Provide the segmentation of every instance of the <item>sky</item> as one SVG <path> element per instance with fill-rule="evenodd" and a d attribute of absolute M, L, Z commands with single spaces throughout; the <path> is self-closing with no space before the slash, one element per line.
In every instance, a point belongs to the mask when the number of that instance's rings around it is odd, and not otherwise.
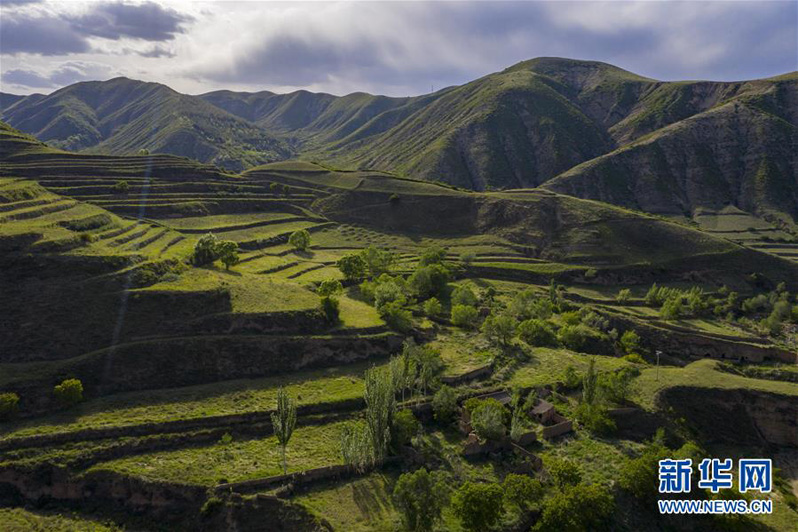
<path fill-rule="evenodd" d="M 561 1 L 491 2 L 419 1 L 389 2 L 138 1 L 0 0 L 0 90 L 17 94 L 48 93 L 75 82 L 108 79 L 119 76 L 163 83 L 183 93 L 197 94 L 219 89 L 284 92 L 303 89 L 340 95 L 358 91 L 395 96 L 415 95 L 469 81 L 533 57 L 553 56 L 604 61 L 648 77 L 664 80 L 703 79 L 728 81 L 765 77 L 798 70 L 798 0 L 762 1 Z"/>

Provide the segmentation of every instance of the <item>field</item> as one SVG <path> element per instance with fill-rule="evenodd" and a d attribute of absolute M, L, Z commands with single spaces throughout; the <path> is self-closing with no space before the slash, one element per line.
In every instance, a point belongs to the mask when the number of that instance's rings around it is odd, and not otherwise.
<path fill-rule="evenodd" d="M 473 192 L 373 171 L 340 171 L 305 160 L 268 164 L 237 174 L 172 156 L 94 156 L 57 151 L 4 130 L 5 145 L 18 146 L 4 162 L 0 184 L 0 294 L 5 310 L 0 341 L 0 393 L 16 394 L 20 401 L 0 424 L 0 507 L 0 528 L 13 530 L 222 529 L 227 518 L 247 531 L 266 515 L 290 530 L 312 530 L 321 521 L 335 530 L 396 530 L 402 521 L 392 493 L 401 474 L 422 467 L 441 472 L 452 491 L 466 482 L 498 483 L 517 470 L 542 481 L 543 496 L 526 510 L 505 503 L 500 528 L 527 528 L 558 492 L 547 470 L 561 458 L 577 463 L 584 484 L 601 486 L 622 505 L 609 522 L 617 530 L 635 530 L 638 523 L 676 528 L 681 522 L 661 521 L 616 483 L 621 471 L 650 445 L 655 430 L 644 422 L 603 435 L 579 412 L 590 370 L 602 384 L 601 406 L 609 412 L 620 409 L 665 428 L 669 442 L 743 449 L 733 442 L 699 441 L 661 400 L 671 392 L 687 388 L 736 400 L 741 389 L 774 406 L 798 396 L 793 310 L 774 329 L 766 328 L 775 300 L 793 303 L 798 286 L 798 268 L 785 253 L 758 253 L 767 238 L 787 237 L 731 209 L 697 212 L 691 224 L 540 190 Z M 543 438 L 546 426 L 526 415 L 519 423 L 538 438 L 523 449 L 507 445 L 477 458 L 464 456 L 466 437 L 454 422 L 437 419 L 430 404 L 445 382 L 453 390 L 457 409 L 473 394 L 504 392 L 548 398 L 574 427 L 565 435 Z M 413 375 L 406 384 L 391 383 L 394 398 L 420 422 L 402 443 L 392 425 L 386 463 L 359 469 L 344 467 L 343 433 L 370 414 L 364 398 L 368 370 L 387 371 L 404 352 Z M 297 405 L 297 427 L 287 446 L 288 478 L 282 478 L 281 452 L 272 418 L 282 389 Z M 205 234 L 236 243 L 238 262 L 199 261 L 196 245 Z M 770 433 L 789 440 L 789 407 L 776 406 L 756 450 L 771 449 Z M 762 522 L 778 531 L 794 529 L 798 514 L 779 498 L 778 514 Z M 681 304 L 676 316 L 667 316 L 665 301 L 647 302 L 646 295 L 654 281 Z M 81 380 L 81 398 L 69 403 L 54 388 L 67 378 Z M 465 530 L 450 504 L 441 512 L 441 529 Z M 361 257 L 365 270 L 348 277 L 338 261 Z M 613 395 L 604 380 L 625 377 L 627 388 Z M 306 229 L 310 244 L 302 250 L 290 236 Z M 785 467 L 786 483 L 797 483 L 796 468 Z M 551 332 L 535 337 L 532 319 Z M 469 319 L 455 318 L 457 308 L 468 307 Z M 510 332 L 491 324 L 507 317 Z M 47 509 L 26 508 L 41 499 Z M 750 248 L 737 246 L 752 234 Z M 739 296 L 726 307 L 731 290 Z"/>

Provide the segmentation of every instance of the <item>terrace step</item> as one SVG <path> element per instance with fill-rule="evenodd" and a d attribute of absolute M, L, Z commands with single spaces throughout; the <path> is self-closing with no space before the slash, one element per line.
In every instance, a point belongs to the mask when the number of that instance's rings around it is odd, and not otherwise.
<path fill-rule="evenodd" d="M 286 277 L 289 279 L 295 279 L 309 272 L 323 268 L 334 263 L 320 263 L 322 264 L 317 264 L 309 267 L 305 269 L 291 274 Z"/>
<path fill-rule="evenodd" d="M 132 241 L 144 235 L 150 230 L 151 226 L 145 224 L 143 229 L 139 231 L 134 231 L 133 233 L 127 234 L 123 237 L 115 240 L 108 244 L 112 247 L 117 247 Z M 142 225 L 138 223 L 139 227 Z"/>
<path fill-rule="evenodd" d="M 62 201 L 52 202 L 44 206 L 33 207 L 26 209 L 22 209 L 11 214 L 9 214 L 0 219 L 4 221 L 21 220 L 27 220 L 37 218 L 58 212 L 62 212 L 76 207 L 79 203 L 72 200 L 64 200 Z"/>
<path fill-rule="evenodd" d="M 0 212 L 8 212 L 16 210 L 20 210 L 35 206 L 48 204 L 53 203 L 53 199 L 36 199 L 32 200 L 29 200 L 7 203 L 0 204 Z"/>
<path fill-rule="evenodd" d="M 139 241 L 127 246 L 126 249 L 135 250 L 140 250 L 146 247 L 152 243 L 160 239 L 169 233 L 169 229 L 164 228 L 160 231 L 156 231 L 154 235 L 149 236 L 145 239 Z"/>

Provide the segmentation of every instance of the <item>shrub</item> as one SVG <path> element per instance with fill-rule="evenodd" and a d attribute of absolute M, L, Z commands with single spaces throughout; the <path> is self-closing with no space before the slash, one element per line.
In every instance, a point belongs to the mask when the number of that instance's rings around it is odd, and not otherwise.
<path fill-rule="evenodd" d="M 505 415 L 506 409 L 497 401 L 482 401 L 479 405 L 475 407 L 471 413 L 471 424 L 474 430 L 479 437 L 486 440 L 501 440 L 506 434 Z"/>
<path fill-rule="evenodd" d="M 383 276 L 378 281 L 373 291 L 375 308 L 379 309 L 387 303 L 394 302 L 398 302 L 404 304 L 406 300 L 403 288 L 397 281 L 399 280 L 390 278 L 386 279 L 382 279 L 389 276 Z"/>
<path fill-rule="evenodd" d="M 635 331 L 630 329 L 624 332 L 620 339 L 620 343 L 622 348 L 624 352 L 628 354 L 640 351 L 640 344 L 641 340 L 639 336 Z"/>
<path fill-rule="evenodd" d="M 4 421 L 12 419 L 18 412 L 19 397 L 16 393 L 10 392 L 5 393 L 0 393 L 0 420 Z"/>
<path fill-rule="evenodd" d="M 460 255 L 460 261 L 463 267 L 467 269 L 471 267 L 476 257 L 475 253 L 471 252 L 465 252 Z"/>
<path fill-rule="evenodd" d="M 83 387 L 82 382 L 78 379 L 65 379 L 62 383 L 55 386 L 54 389 L 54 395 L 59 404 L 66 407 L 72 406 L 82 401 L 83 399 Z"/>
<path fill-rule="evenodd" d="M 322 297 L 333 296 L 339 294 L 344 290 L 339 280 L 323 280 L 317 289 L 317 294 Z"/>
<path fill-rule="evenodd" d="M 302 251 L 306 251 L 310 246 L 311 242 L 310 233 L 305 229 L 301 229 L 294 232 L 290 235 L 288 243 L 297 250 Z"/>
<path fill-rule="evenodd" d="M 520 323 L 517 330 L 521 339 L 531 346 L 556 346 L 557 341 L 555 332 L 547 322 L 539 319 L 529 319 Z"/>
<path fill-rule="evenodd" d="M 607 524 L 612 518 L 615 508 L 615 502 L 612 495 L 604 486 L 581 484 L 555 494 L 546 500 L 541 517 L 533 529 L 535 531 L 544 531 L 577 532 L 602 530 L 607 528 Z"/>
<path fill-rule="evenodd" d="M 452 307 L 451 319 L 454 325 L 466 329 L 475 329 L 478 317 L 478 312 L 474 307 L 465 305 L 456 305 Z"/>
<path fill-rule="evenodd" d="M 432 403 L 434 415 L 436 420 L 443 423 L 447 423 L 452 421 L 457 411 L 457 394 L 454 389 L 448 386 L 444 385 L 437 391 L 433 397 Z"/>
<path fill-rule="evenodd" d="M 646 360 L 638 353 L 630 353 L 630 354 L 623 356 L 622 359 L 636 364 L 647 364 Z"/>
<path fill-rule="evenodd" d="M 493 483 L 479 483 L 465 482 L 454 494 L 452 501 L 452 509 L 466 531 L 482 532 L 489 529 L 498 524 L 503 508 L 503 491 L 500 485 Z"/>
<path fill-rule="evenodd" d="M 505 478 L 503 483 L 504 499 L 505 501 L 522 509 L 527 509 L 541 499 L 543 494 L 543 486 L 539 481 L 528 476 L 524 475 L 509 473 Z"/>
<path fill-rule="evenodd" d="M 392 194 L 391 194 L 389 198 L 389 202 L 392 204 L 398 204 L 400 201 L 400 197 L 398 194 L 394 193 Z"/>
<path fill-rule="evenodd" d="M 654 500 L 658 495 L 658 483 L 657 476 L 659 460 L 668 458 L 668 450 L 659 446 L 651 445 L 637 458 L 629 460 L 623 465 L 620 471 L 618 482 L 621 488 L 642 500 Z"/>
<path fill-rule="evenodd" d="M 426 266 L 436 264 L 442 264 L 446 257 L 446 251 L 438 246 L 433 246 L 426 249 L 425 250 L 420 257 L 419 262 L 420 266 Z"/>
<path fill-rule="evenodd" d="M 392 253 L 386 250 L 382 250 L 378 249 L 373 246 L 370 246 L 360 251 L 360 256 L 364 261 L 371 276 L 375 277 L 385 273 L 389 272 L 396 259 Z"/>
<path fill-rule="evenodd" d="M 614 432 L 616 428 L 615 422 L 609 417 L 607 408 L 602 405 L 596 404 L 588 404 L 584 403 L 577 406 L 574 413 L 576 418 L 582 426 L 591 432 L 600 435 L 608 435 Z"/>
<path fill-rule="evenodd" d="M 351 281 L 361 279 L 366 275 L 368 268 L 366 262 L 360 254 L 349 254 L 342 257 L 337 261 L 336 265 L 347 280 Z"/>
<path fill-rule="evenodd" d="M 568 365 L 565 370 L 564 375 L 564 384 L 567 389 L 575 389 L 579 387 L 582 383 L 582 377 L 578 373 L 573 365 Z"/>
<path fill-rule="evenodd" d="M 406 332 L 410 330 L 412 326 L 412 316 L 411 312 L 403 307 L 402 301 L 392 301 L 381 306 L 378 310 L 379 314 L 389 327 L 400 332 Z"/>
<path fill-rule="evenodd" d="M 588 268 L 584 273 L 584 278 L 588 280 L 594 279 L 597 275 L 598 271 L 594 268 Z"/>
<path fill-rule="evenodd" d="M 442 305 L 438 299 L 433 297 L 427 300 L 424 304 L 424 311 L 427 316 L 432 317 L 440 316 L 443 311 Z"/>
<path fill-rule="evenodd" d="M 504 347 L 508 346 L 514 336 L 517 324 L 516 319 L 507 314 L 501 314 L 497 315 L 491 314 L 483 323 L 481 330 L 486 337 L 492 341 Z"/>
<path fill-rule="evenodd" d="M 413 532 L 428 532 L 432 530 L 436 522 L 440 519 L 442 510 L 446 503 L 448 489 L 445 481 L 440 473 L 428 473 L 426 469 L 420 468 L 414 472 L 402 474 L 397 481 L 393 491 L 393 499 L 402 516 L 404 529 Z"/>
<path fill-rule="evenodd" d="M 632 380 L 639 372 L 636 368 L 622 368 L 616 371 L 602 374 L 599 378 L 599 387 L 601 388 L 603 395 L 613 402 L 620 404 L 625 403 L 631 390 Z"/>
<path fill-rule="evenodd" d="M 395 445 L 402 446 L 410 444 L 413 436 L 419 433 L 421 425 L 411 410 L 407 409 L 403 409 L 396 413 L 393 418 L 393 424 L 391 428 L 392 436 L 392 441 Z"/>
<path fill-rule="evenodd" d="M 557 336 L 560 343 L 567 348 L 573 351 L 582 352 L 600 352 L 605 348 L 608 337 L 599 331 L 580 323 L 576 325 L 564 325 L 558 332 Z"/>
<path fill-rule="evenodd" d="M 126 181 L 122 180 L 116 182 L 113 187 L 113 191 L 117 193 L 124 194 L 128 193 L 130 189 L 130 184 Z"/>
<path fill-rule="evenodd" d="M 570 460 L 564 459 L 551 458 L 544 464 L 553 483 L 558 489 L 562 490 L 568 487 L 577 485 L 582 480 L 582 474 L 578 465 Z"/>
<path fill-rule="evenodd" d="M 631 298 L 631 290 L 627 288 L 626 288 L 619 290 L 619 291 L 616 297 L 617 302 L 622 303 L 627 303 Z"/>
<path fill-rule="evenodd" d="M 469 284 L 464 284 L 456 287 L 451 294 L 451 304 L 454 306 L 469 306 L 473 307 L 477 305 L 478 300 L 473 290 Z"/>

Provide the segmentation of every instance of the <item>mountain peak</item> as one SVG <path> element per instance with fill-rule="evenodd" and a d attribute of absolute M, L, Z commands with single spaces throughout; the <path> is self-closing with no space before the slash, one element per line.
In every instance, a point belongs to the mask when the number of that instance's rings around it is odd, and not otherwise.
<path fill-rule="evenodd" d="M 621 81 L 643 81 L 652 82 L 656 80 L 644 77 L 611 64 L 598 61 L 572 59 L 557 57 L 540 57 L 520 62 L 508 68 L 503 72 L 531 71 L 538 74 L 547 76 L 567 85 L 575 86 L 580 89 L 590 85 L 594 85 L 597 80 L 611 79 Z"/>

